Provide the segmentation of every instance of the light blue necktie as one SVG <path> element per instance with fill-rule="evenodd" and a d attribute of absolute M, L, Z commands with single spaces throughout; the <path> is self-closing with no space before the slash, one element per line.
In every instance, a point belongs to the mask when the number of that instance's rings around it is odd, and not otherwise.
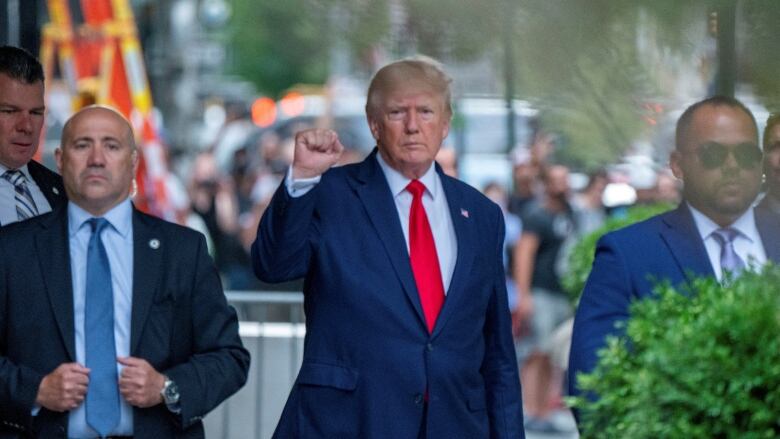
<path fill-rule="evenodd" d="M 25 174 L 18 170 L 8 170 L 1 176 L 14 186 L 17 217 L 19 221 L 33 217 L 38 215 L 38 210 L 33 198 L 27 186 Z"/>
<path fill-rule="evenodd" d="M 114 333 L 114 314 L 111 272 L 107 253 L 100 236 L 102 231 L 110 224 L 103 218 L 93 218 L 88 221 L 92 228 L 92 235 L 89 242 L 87 254 L 87 264 L 85 310 L 85 345 L 86 367 L 90 369 L 89 385 L 86 397 L 86 416 L 87 424 L 103 437 L 107 436 L 118 423 L 120 418 L 120 406 Z"/>
<path fill-rule="evenodd" d="M 713 238 L 720 244 L 721 248 L 720 260 L 721 268 L 723 272 L 727 271 L 731 272 L 735 275 L 737 275 L 746 267 L 744 262 L 735 251 L 733 243 L 734 239 L 741 233 L 737 230 L 729 227 L 730 228 L 721 228 L 714 231 L 712 233 Z"/>

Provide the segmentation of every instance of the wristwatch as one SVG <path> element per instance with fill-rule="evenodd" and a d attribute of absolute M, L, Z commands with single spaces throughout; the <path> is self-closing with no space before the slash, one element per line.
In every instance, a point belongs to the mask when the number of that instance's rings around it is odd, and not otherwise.
<path fill-rule="evenodd" d="M 164 385 L 160 393 L 168 409 L 177 414 L 180 410 L 179 399 L 180 401 L 180 394 L 176 383 L 166 376 L 165 378 Z"/>

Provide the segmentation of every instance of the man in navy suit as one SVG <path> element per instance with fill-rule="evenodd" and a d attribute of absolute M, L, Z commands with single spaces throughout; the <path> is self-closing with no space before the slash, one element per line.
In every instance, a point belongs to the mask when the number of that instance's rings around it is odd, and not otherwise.
<path fill-rule="evenodd" d="M 55 154 L 70 202 L 52 213 L 9 225 L 0 232 L 0 438 L 80 438 L 115 437 L 156 438 L 203 438 L 201 417 L 242 386 L 246 379 L 250 357 L 239 340 L 236 313 L 227 305 L 216 270 L 208 254 L 203 235 L 139 212 L 131 204 L 129 195 L 138 157 L 130 125 L 119 113 L 107 107 L 86 107 L 65 124 L 61 148 Z"/>
<path fill-rule="evenodd" d="M 279 282 L 303 277 L 307 331 L 303 363 L 274 435 L 280 438 L 523 438 L 522 408 L 502 261 L 504 227 L 501 210 L 476 190 L 444 174 L 433 160 L 449 130 L 451 114 L 449 78 L 432 59 L 409 59 L 390 64 L 377 71 L 369 87 L 366 112 L 377 147 L 362 163 L 335 168 L 343 148 L 332 130 L 313 130 L 297 133 L 293 165 L 262 218 L 252 252 L 255 273 L 266 282 Z"/>
<path fill-rule="evenodd" d="M 42 66 L 35 57 L 23 49 L 11 46 L 0 46 L 0 227 L 33 216 L 49 212 L 65 203 L 66 199 L 61 177 L 32 159 L 37 150 L 44 119 L 45 106 L 44 101 L 44 78 Z M 30 197 L 16 201 L 16 186 L 23 187 L 22 193 Z M 27 203 L 19 214 L 16 206 L 18 202 Z"/>
<path fill-rule="evenodd" d="M 597 363 L 597 351 L 605 345 L 605 337 L 619 333 L 614 324 L 629 318 L 629 306 L 632 301 L 649 298 L 656 282 L 666 280 L 673 285 L 685 287 L 693 276 L 714 276 L 720 280 L 726 271 L 732 271 L 732 275 L 749 266 L 758 267 L 768 260 L 780 262 L 780 220 L 767 212 L 752 208 L 761 184 L 762 156 L 758 141 L 756 122 L 749 110 L 736 99 L 725 97 L 713 97 L 692 105 L 680 116 L 676 131 L 676 147 L 669 160 L 674 176 L 683 181 L 683 202 L 674 210 L 604 236 L 597 244 L 595 260 L 576 313 L 569 366 L 569 385 L 572 394 L 579 394 L 576 379 L 578 373 L 591 371 Z"/>

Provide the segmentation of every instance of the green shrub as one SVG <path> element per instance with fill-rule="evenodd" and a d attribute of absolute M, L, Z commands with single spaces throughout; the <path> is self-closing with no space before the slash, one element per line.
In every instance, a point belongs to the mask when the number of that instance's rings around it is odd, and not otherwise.
<path fill-rule="evenodd" d="M 605 234 L 611 231 L 616 230 L 672 209 L 673 205 L 665 203 L 649 205 L 637 205 L 629 208 L 625 216 L 609 218 L 602 227 L 584 236 L 573 246 L 568 258 L 567 270 L 561 280 L 563 288 L 569 295 L 573 303 L 577 303 L 581 294 L 592 266 L 597 241 Z"/>
<path fill-rule="evenodd" d="M 598 396 L 596 400 L 570 398 L 569 403 L 580 409 L 582 438 L 663 438 L 667 439 L 716 438 L 780 438 L 780 267 L 771 266 L 758 273 L 746 272 L 740 277 L 722 285 L 712 278 L 695 280 L 691 291 L 680 293 L 668 285 L 657 287 L 657 300 L 636 301 L 631 308 L 631 318 L 625 325 L 625 338 L 609 337 L 606 347 L 599 352 L 599 362 L 593 373 L 578 376 L 579 388 Z"/>

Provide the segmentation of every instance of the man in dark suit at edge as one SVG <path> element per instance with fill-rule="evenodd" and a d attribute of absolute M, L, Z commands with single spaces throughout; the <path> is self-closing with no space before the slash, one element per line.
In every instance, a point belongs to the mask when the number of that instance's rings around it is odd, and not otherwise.
<path fill-rule="evenodd" d="M 44 76 L 42 67 L 36 58 L 23 49 L 11 46 L 0 46 L 0 227 L 15 222 L 48 212 L 65 203 L 66 199 L 61 177 L 32 159 L 37 150 L 44 120 L 45 107 L 44 98 Z"/>
<path fill-rule="evenodd" d="M 361 163 L 334 168 L 343 149 L 334 131 L 313 129 L 296 134 L 294 161 L 263 217 L 252 250 L 255 273 L 264 281 L 277 282 L 303 277 L 307 331 L 303 363 L 274 436 L 280 438 L 523 438 L 522 407 L 502 260 L 504 228 L 501 210 L 476 190 L 444 174 L 433 160 L 449 130 L 451 114 L 449 78 L 433 60 L 419 58 L 398 61 L 380 69 L 370 83 L 366 107 L 367 119 L 378 147 Z"/>
<path fill-rule="evenodd" d="M 70 202 L 52 213 L 0 228 L 0 438 L 203 438 L 202 417 L 245 383 L 250 359 L 239 338 L 237 317 L 225 300 L 216 269 L 207 252 L 202 234 L 138 212 L 128 197 L 139 157 L 130 125 L 121 114 L 107 107 L 92 106 L 79 111 L 66 124 L 56 158 Z"/>

